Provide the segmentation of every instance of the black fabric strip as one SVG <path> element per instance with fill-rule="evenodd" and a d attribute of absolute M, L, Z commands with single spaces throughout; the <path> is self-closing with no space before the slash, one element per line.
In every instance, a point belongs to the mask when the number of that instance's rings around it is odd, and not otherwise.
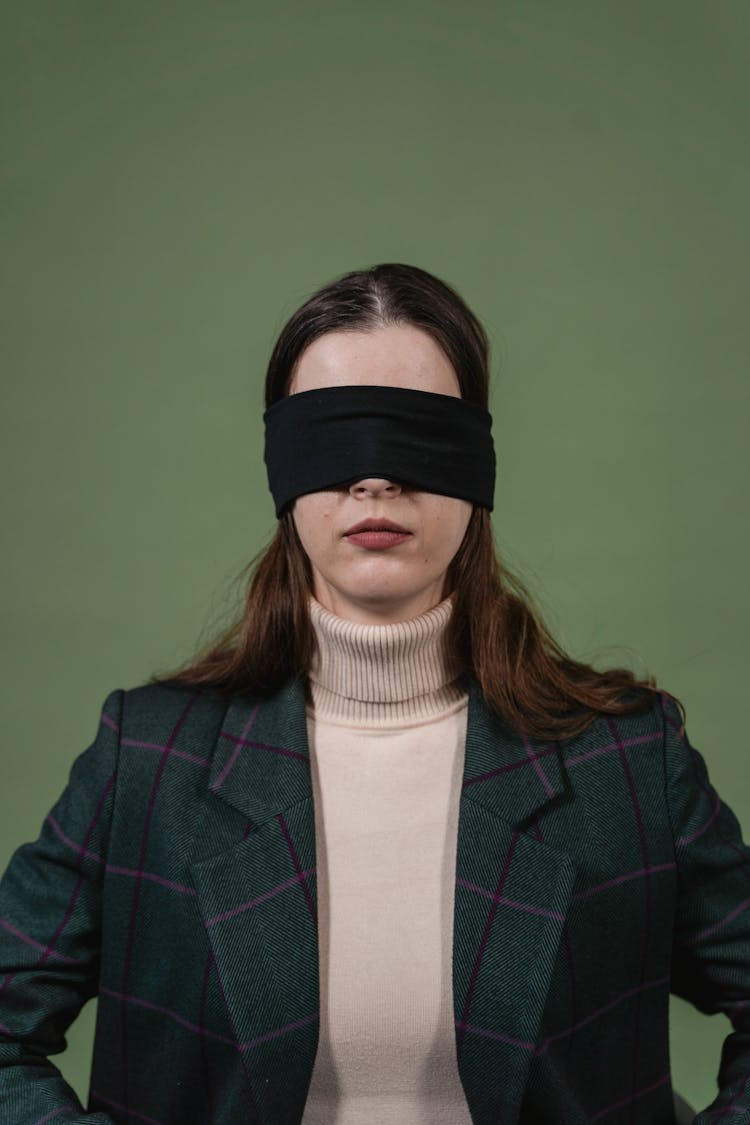
<path fill-rule="evenodd" d="M 490 413 L 479 405 L 453 396 L 407 388 L 363 385 L 345 385 L 301 392 L 277 401 L 265 411 L 265 460 L 269 484 L 278 518 L 289 501 L 300 495 L 345 484 L 370 476 L 387 478 L 420 490 L 461 498 L 492 511 L 496 468 Z"/>

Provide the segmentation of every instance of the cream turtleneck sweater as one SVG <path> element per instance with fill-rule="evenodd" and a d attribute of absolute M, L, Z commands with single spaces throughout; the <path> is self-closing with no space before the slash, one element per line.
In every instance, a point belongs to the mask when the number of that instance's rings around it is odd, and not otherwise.
<path fill-rule="evenodd" d="M 318 1049 L 302 1125 L 470 1125 L 471 1119 L 457 1070 L 452 991 L 452 946 L 457 826 L 465 743 L 468 695 L 449 679 L 442 649 L 443 635 L 453 607 L 450 598 L 412 620 L 384 626 L 363 625 L 339 618 L 311 598 L 310 611 L 318 648 L 309 673 L 311 700 L 307 712 L 316 826 L 321 1015 Z"/>

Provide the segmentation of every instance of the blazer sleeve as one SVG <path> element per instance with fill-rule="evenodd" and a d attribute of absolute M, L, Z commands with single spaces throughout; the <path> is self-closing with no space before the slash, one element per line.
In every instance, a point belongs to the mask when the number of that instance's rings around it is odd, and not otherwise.
<path fill-rule="evenodd" d="M 736 1125 L 750 1122 L 750 854 L 743 841 L 739 821 L 711 785 L 704 760 L 690 742 L 674 699 L 664 692 L 663 701 L 667 788 L 677 868 L 678 888 L 673 947 L 671 991 L 707 1014 L 722 1012 L 730 1021 L 733 1029 L 724 1041 L 717 1078 L 719 1090 L 714 1101 L 694 1117 L 694 1125 L 714 1125 L 718 1119 Z"/>
<path fill-rule="evenodd" d="M 111 1125 L 111 1118 L 101 1113 L 86 1114 L 74 1092 L 48 1057 L 66 1049 L 65 1032 L 87 1000 L 98 992 L 102 888 L 117 769 L 123 690 L 115 690 L 105 700 L 94 742 L 74 760 L 65 790 L 44 821 L 37 841 L 20 846 L 14 853 L 0 883 L 0 1124 L 32 1125 L 59 1117 L 70 1125 Z"/>

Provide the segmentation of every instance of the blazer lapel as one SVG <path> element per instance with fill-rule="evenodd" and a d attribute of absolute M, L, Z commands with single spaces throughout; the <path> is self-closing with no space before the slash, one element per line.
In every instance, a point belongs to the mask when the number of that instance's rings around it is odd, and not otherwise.
<path fill-rule="evenodd" d="M 535 818 L 548 803 L 564 799 L 569 786 L 558 744 L 526 739 L 487 710 L 476 682 L 470 681 L 466 747 L 458 830 L 453 944 L 453 992 L 458 1068 L 473 1120 L 481 1125 L 518 1121 L 528 1069 L 536 1041 L 575 876 L 573 861 L 564 853 L 543 844 L 534 834 Z"/>
<path fill-rule="evenodd" d="M 192 872 L 206 929 L 260 1120 L 277 1125 L 301 1120 L 317 1051 L 319 1027 L 319 981 L 314 810 L 302 680 L 292 680 L 268 700 L 232 699 L 214 749 L 209 784 L 211 809 L 197 828 Z M 453 946 L 453 993 L 458 1069 L 474 1122 L 516 1121 L 574 878 L 570 857 L 538 841 L 530 827 L 543 806 L 565 795 L 567 781 L 558 747 L 525 739 L 487 711 L 475 680 L 470 681 L 466 747 L 458 829 Z"/>
<path fill-rule="evenodd" d="M 301 1119 L 318 1044 L 319 996 L 314 815 L 303 684 L 294 679 L 268 700 L 258 701 L 235 697 L 229 705 L 214 751 L 209 782 L 210 797 L 215 803 L 197 833 L 196 854 L 191 870 L 227 1008 L 249 1078 L 259 1121 L 275 1125 Z"/>

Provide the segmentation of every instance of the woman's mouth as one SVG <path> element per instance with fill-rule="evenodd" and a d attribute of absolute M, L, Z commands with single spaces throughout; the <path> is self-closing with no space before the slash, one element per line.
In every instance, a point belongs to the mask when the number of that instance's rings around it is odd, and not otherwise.
<path fill-rule="evenodd" d="M 412 533 L 401 526 L 389 520 L 380 520 L 371 518 L 354 525 L 345 534 L 345 538 L 356 545 L 368 550 L 383 550 L 396 546 L 410 538 Z"/>
<path fill-rule="evenodd" d="M 369 550 L 375 550 L 388 549 L 408 540 L 412 534 L 408 532 L 399 532 L 388 530 L 367 530 L 346 535 L 347 541 Z"/>

